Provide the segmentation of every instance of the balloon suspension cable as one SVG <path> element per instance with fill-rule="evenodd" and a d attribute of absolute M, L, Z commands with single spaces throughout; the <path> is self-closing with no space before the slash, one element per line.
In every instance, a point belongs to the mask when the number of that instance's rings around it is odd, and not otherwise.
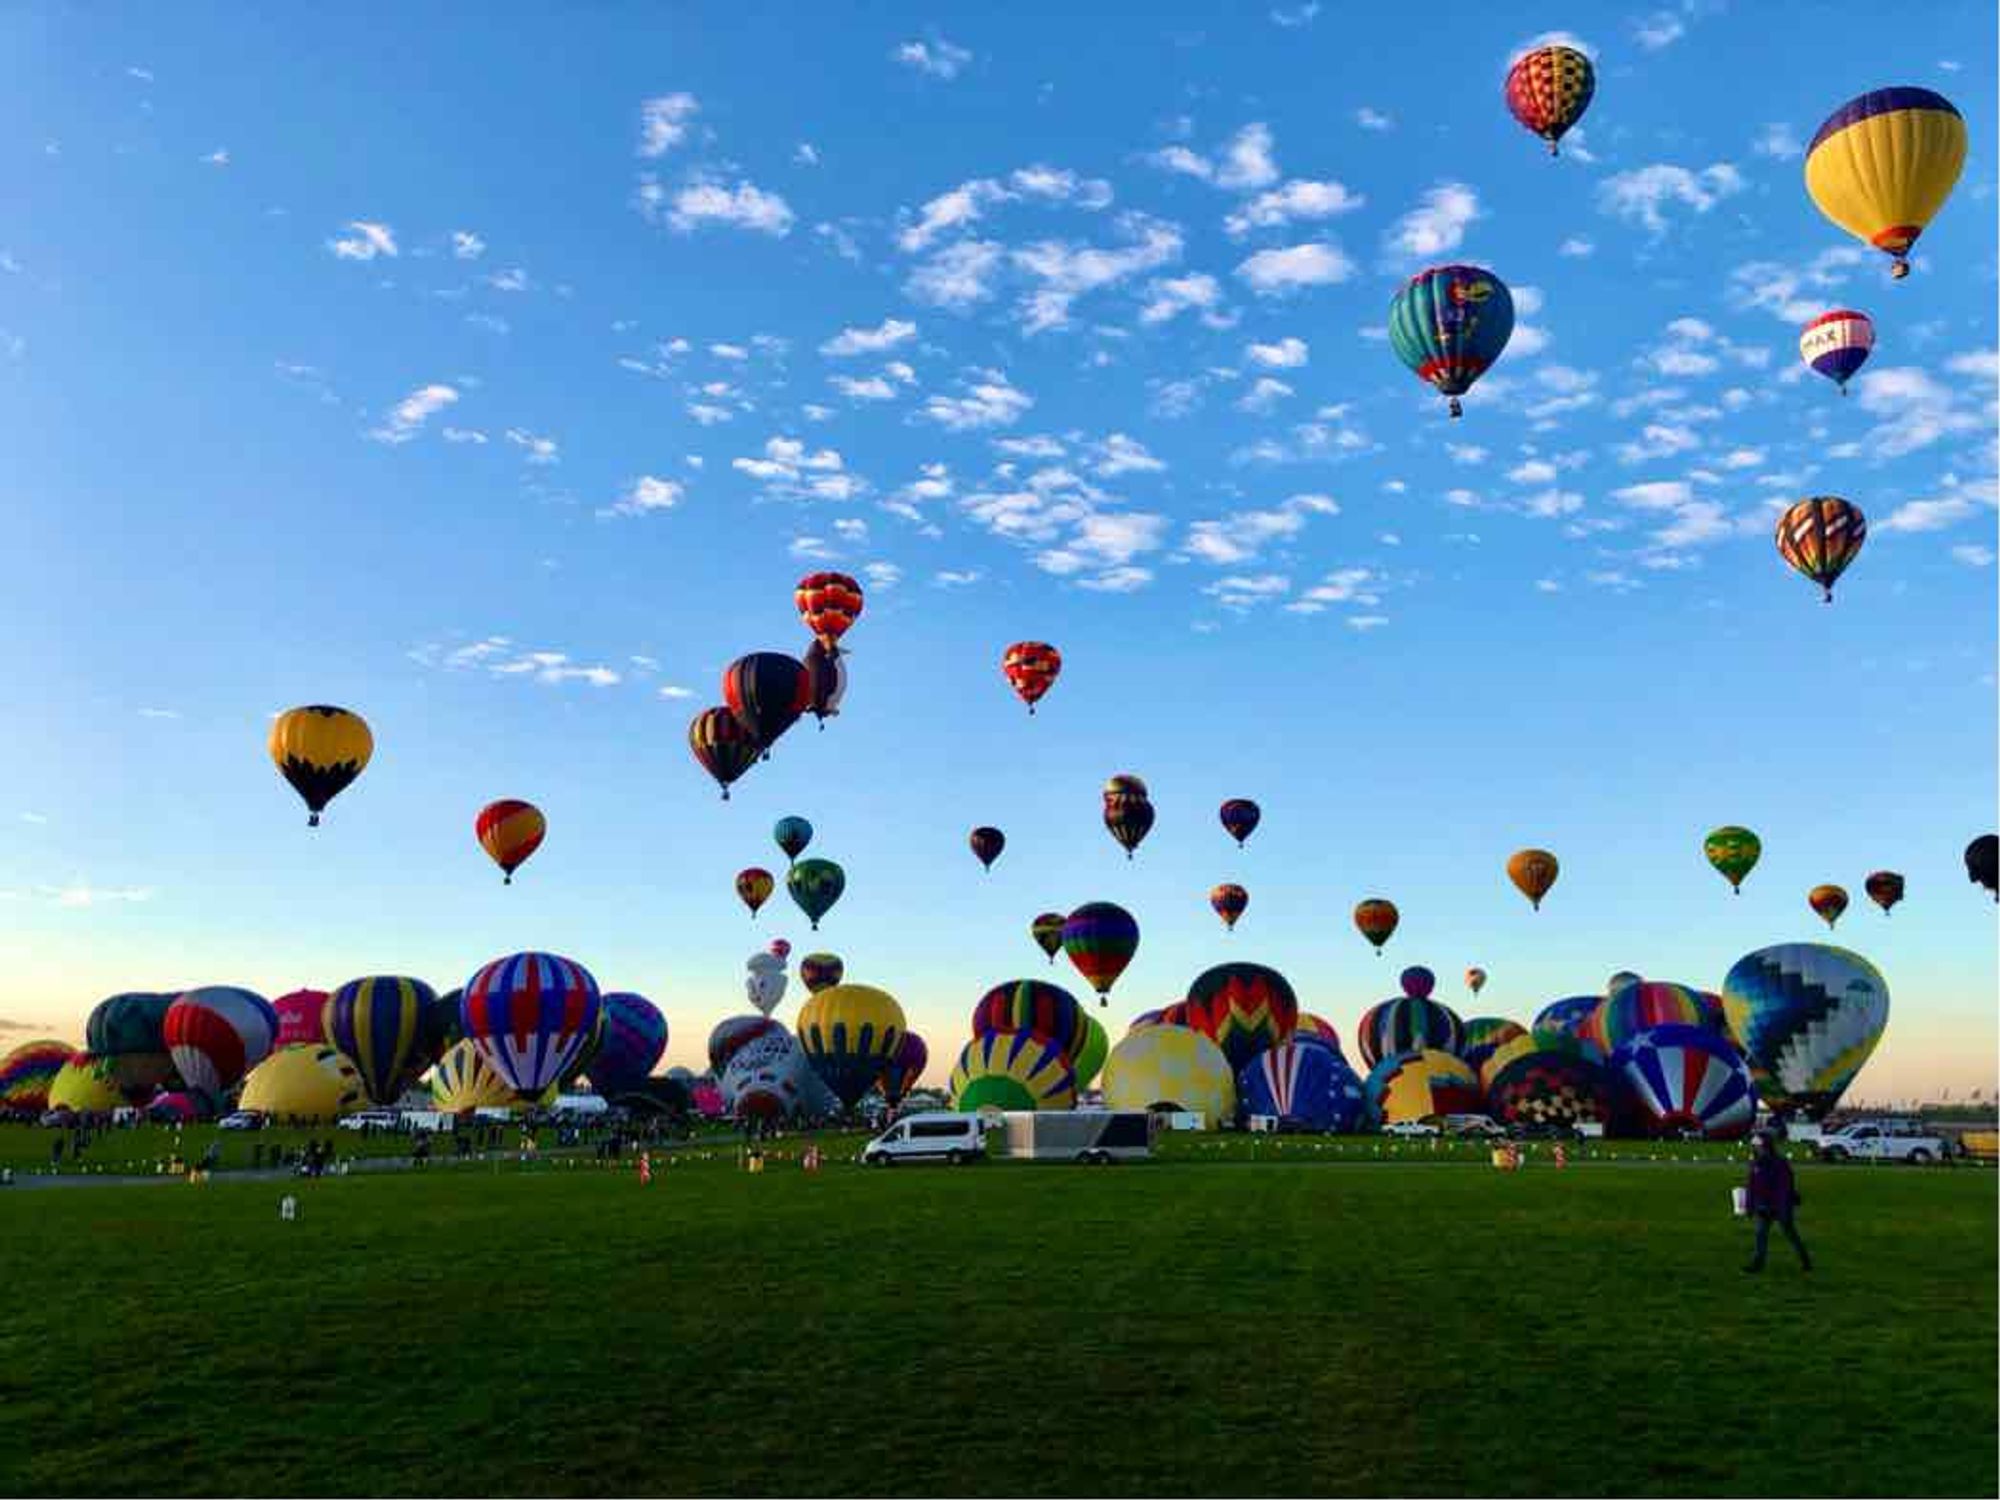
<path fill-rule="evenodd" d="M 1448 399 L 1448 413 L 1451 418 L 1456 419 L 1462 417 L 1462 406 L 1458 397 L 1453 396 Z"/>

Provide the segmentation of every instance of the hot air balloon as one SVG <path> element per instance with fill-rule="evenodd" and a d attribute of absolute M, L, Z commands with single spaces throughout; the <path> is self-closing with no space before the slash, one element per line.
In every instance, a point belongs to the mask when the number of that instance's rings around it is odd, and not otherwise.
<path fill-rule="evenodd" d="M 475 819 L 475 836 L 485 852 L 503 871 L 503 883 L 511 884 L 513 872 L 540 847 L 546 834 L 546 821 L 540 810 L 530 803 L 516 799 L 501 799 L 485 806 Z"/>
<path fill-rule="evenodd" d="M 1156 815 L 1152 802 L 1142 797 L 1113 799 L 1107 796 L 1103 816 L 1105 825 L 1110 834 L 1126 851 L 1130 860 L 1154 825 Z"/>
<path fill-rule="evenodd" d="M 1044 912 L 1033 918 L 1030 927 L 1031 937 L 1048 957 L 1051 964 L 1062 947 L 1062 932 L 1066 919 L 1065 914 L 1058 912 Z"/>
<path fill-rule="evenodd" d="M 928 1050 L 923 1038 L 912 1032 L 906 1032 L 884 1070 L 880 1083 L 885 1103 L 893 1110 L 899 1105 L 912 1086 L 920 1079 L 928 1060 Z"/>
<path fill-rule="evenodd" d="M 1396 295 L 1390 307 L 1389 340 L 1394 351 L 1417 376 L 1447 396 L 1450 417 L 1462 416 L 1460 398 L 1499 356 L 1511 336 L 1514 320 L 1513 302 L 1507 287 L 1490 271 L 1468 265 L 1445 265 L 1418 272 Z"/>
<path fill-rule="evenodd" d="M 847 688 L 847 673 L 844 658 L 815 639 L 801 661 L 809 678 L 809 708 L 818 722 L 818 728 L 823 731 L 825 720 L 837 716 Z"/>
<path fill-rule="evenodd" d="M 1373 1065 L 1364 1085 L 1371 1120 L 1380 1125 L 1422 1120 L 1440 1115 L 1478 1112 L 1483 1102 L 1477 1076 L 1458 1058 L 1445 1050 L 1404 1051 L 1383 1057 Z"/>
<path fill-rule="evenodd" d="M 793 865 L 786 878 L 787 889 L 793 901 L 809 918 L 812 928 L 816 931 L 820 920 L 840 898 L 845 886 L 844 870 L 837 864 L 827 859 L 813 858 L 800 861 Z"/>
<path fill-rule="evenodd" d="M 469 1114 L 480 1108 L 507 1108 L 519 1102 L 512 1085 L 490 1066 L 477 1046 L 466 1040 L 454 1044 L 437 1063 L 430 1085 L 434 1107 L 441 1112 L 451 1114 Z"/>
<path fill-rule="evenodd" d="M 989 871 L 1004 849 L 1006 841 L 1004 833 L 1000 829 L 990 826 L 982 826 L 972 829 L 968 840 L 970 848 L 985 869 Z"/>
<path fill-rule="evenodd" d="M 803 956 L 799 969 L 800 980 L 811 995 L 840 984 L 844 976 L 844 962 L 836 955 L 825 953 L 814 953 Z"/>
<path fill-rule="evenodd" d="M 307 989 L 301 989 L 276 997 L 271 1003 L 280 1023 L 275 1043 L 279 1047 L 299 1045 L 321 1045 L 324 1041 L 323 1011 L 329 992 Z"/>
<path fill-rule="evenodd" d="M 777 1034 L 787 1034 L 783 1025 L 764 1015 L 742 1015 L 724 1019 L 712 1029 L 707 1044 L 707 1054 L 711 1072 L 719 1077 L 727 1068 L 739 1050 L 754 1041 Z"/>
<path fill-rule="evenodd" d="M 1822 586 L 1824 603 L 1831 603 L 1834 584 L 1859 553 L 1866 539 L 1866 519 L 1860 508 L 1843 499 L 1820 495 L 1796 502 L 1780 517 L 1776 529 L 1776 545 L 1783 560 L 1799 574 Z"/>
<path fill-rule="evenodd" d="M 785 969 L 785 959 L 770 951 L 751 954 L 746 963 L 746 994 L 754 1008 L 768 1017 L 781 1002 L 788 985 L 788 976 Z"/>
<path fill-rule="evenodd" d="M 588 971 L 572 959 L 541 952 L 522 952 L 490 962 L 475 973 L 465 986 L 461 1006 L 464 1035 L 477 1047 L 489 1066 L 523 1098 L 537 1097 L 576 1066 L 600 1031 L 601 1003 L 598 985 Z"/>
<path fill-rule="evenodd" d="M 372 757 L 373 741 L 368 725 L 360 716 L 340 707 L 314 705 L 291 709 L 274 719 L 269 738 L 269 752 L 272 760 L 309 809 L 308 826 L 317 826 L 326 805 L 360 775 Z"/>
<path fill-rule="evenodd" d="M 1237 1093 L 1248 1115 L 1276 1117 L 1285 1126 L 1317 1132 L 1352 1133 L 1364 1123 L 1367 1113 L 1365 1084 L 1335 1049 L 1322 1046 L 1288 1043 L 1260 1052 L 1238 1071 Z"/>
<path fill-rule="evenodd" d="M 1212 907 L 1228 929 L 1232 930 L 1249 904 L 1249 894 L 1243 886 L 1233 883 L 1222 883 L 1212 888 L 1209 898 Z"/>
<path fill-rule="evenodd" d="M 853 577 L 837 572 L 818 572 L 801 579 L 795 590 L 795 602 L 802 621 L 820 644 L 831 654 L 840 656 L 839 641 L 862 613 L 864 602 L 862 586 Z"/>
<path fill-rule="evenodd" d="M 1404 969 L 1399 976 L 1399 983 L 1404 994 L 1413 998 L 1428 999 L 1434 992 L 1436 984 L 1436 974 L 1426 966 L 1414 965 Z"/>
<path fill-rule="evenodd" d="M 162 1033 L 178 1074 L 190 1088 L 217 1099 L 274 1049 L 278 1018 L 266 998 L 240 987 L 210 986 L 191 990 L 178 997 L 166 1011 Z"/>
<path fill-rule="evenodd" d="M 1365 1013 L 1356 1027 L 1356 1041 L 1364 1063 L 1371 1067 L 1394 1054 L 1427 1050 L 1457 1053 L 1462 1046 L 1463 1022 L 1451 1007 L 1428 997 L 1406 994 L 1378 1004 Z"/>
<path fill-rule="evenodd" d="M 1012 644 L 1003 652 L 1002 671 L 1016 694 L 1027 706 L 1031 717 L 1035 712 L 1035 706 L 1053 685 L 1061 671 L 1062 659 L 1058 649 L 1044 642 L 1024 641 Z"/>
<path fill-rule="evenodd" d="M 1977 837 L 1969 843 L 1964 852 L 1964 861 L 1969 881 L 1983 887 L 2000 902 L 2000 836 L 1991 833 Z"/>
<path fill-rule="evenodd" d="M 723 671 L 722 684 L 724 703 L 765 753 L 812 705 L 811 679 L 802 662 L 779 652 L 756 652 L 737 658 Z"/>
<path fill-rule="evenodd" d="M 1292 1039 L 1295 1043 L 1325 1045 L 1339 1052 L 1341 1045 L 1338 1030 L 1334 1025 L 1320 1016 L 1301 1011 Z"/>
<path fill-rule="evenodd" d="M 1108 993 L 1135 955 L 1140 935 L 1137 921 L 1123 908 L 1111 902 L 1089 902 L 1072 911 L 1065 920 L 1062 935 L 1063 948 L 1071 963 L 1100 996 L 1100 1005 L 1108 1005 Z"/>
<path fill-rule="evenodd" d="M 362 1080 L 352 1061 L 324 1041 L 311 1045 L 282 1045 L 247 1074 L 237 1108 L 256 1112 L 278 1122 L 326 1123 L 362 1106 L 364 1094 Z"/>
<path fill-rule="evenodd" d="M 1072 1066 L 1078 1090 L 1086 1088 L 1096 1079 L 1108 1055 L 1109 1045 L 1108 1032 L 1101 1022 L 1087 1011 L 1080 1012 L 1087 1031 L 1083 1040 L 1072 1052 Z"/>
<path fill-rule="evenodd" d="M 1488 972 L 1482 967 L 1475 966 L 1468 968 L 1465 972 L 1465 982 L 1471 994 L 1476 998 L 1484 987 L 1488 979 Z"/>
<path fill-rule="evenodd" d="M 423 1026 L 427 1010 L 437 999 L 434 989 L 420 980 L 399 976 L 370 976 L 346 982 L 333 992 L 324 1010 L 325 1041 L 353 1063 L 368 1097 L 375 1105 L 393 1105 L 405 1086 L 428 1061 L 423 1049 Z"/>
<path fill-rule="evenodd" d="M 1227 833 L 1242 847 L 1261 821 L 1261 809 L 1257 803 L 1249 799 L 1233 798 L 1222 803 L 1219 812 L 1220 821 Z"/>
<path fill-rule="evenodd" d="M 1907 256 L 1915 241 L 1947 199 L 1961 172 L 1967 150 L 1965 123 L 1952 103 L 1926 88 L 1903 86 L 1869 92 L 1849 101 L 1827 118 L 1813 138 L 1805 156 L 1805 179 L 1808 192 L 1825 217 L 1851 234 L 1893 257 L 1891 277 L 1899 280 L 1909 274 Z"/>
<path fill-rule="evenodd" d="M 427 1064 L 434 1064 L 441 1060 L 445 1053 L 463 1039 L 462 988 L 455 988 L 442 994 L 427 1008 L 422 1029 L 422 1051 Z"/>
<path fill-rule="evenodd" d="M 715 780 L 721 790 L 723 800 L 729 800 L 729 786 L 754 764 L 762 748 L 733 712 L 724 705 L 703 710 L 691 721 L 688 733 L 690 750 L 696 760 Z"/>
<path fill-rule="evenodd" d="M 734 884 L 736 893 L 754 918 L 775 889 L 775 881 L 771 872 L 760 867 L 748 867 L 736 874 Z"/>
<path fill-rule="evenodd" d="M 1501 1045 L 1528 1034 L 1528 1030 L 1510 1019 L 1495 1017 L 1477 1017 L 1464 1020 L 1457 1054 L 1476 1072 L 1481 1070 L 1484 1064 Z"/>
<path fill-rule="evenodd" d="M 1103 790 L 1103 797 L 1107 805 L 1120 804 L 1131 801 L 1149 801 L 1149 789 L 1142 778 L 1132 773 L 1118 773 L 1108 779 Z"/>
<path fill-rule="evenodd" d="M 1751 1068 L 1759 1096 L 1770 1109 L 1797 1111 L 1816 1121 L 1829 1112 L 1872 1053 L 1888 1020 L 1889 992 L 1882 975 L 1861 955 L 1830 945 L 1800 943 L 1764 948 L 1739 959 L 1725 978 L 1722 993 L 1729 1030 Z"/>
<path fill-rule="evenodd" d="M 1604 994 L 1607 999 L 1616 996 L 1626 989 L 1636 987 L 1644 982 L 1643 977 L 1634 971 L 1620 970 L 1612 974 L 1606 982 Z"/>
<path fill-rule="evenodd" d="M 1298 1004 L 1295 992 L 1283 973 L 1261 964 L 1240 962 L 1218 965 L 1205 970 L 1190 984 L 1186 1002 L 1187 1026 L 1216 1042 L 1235 1071 L 1247 1066 L 1258 1053 L 1290 1041 L 1297 1026 Z"/>
<path fill-rule="evenodd" d="M 174 999 L 172 995 L 150 992 L 128 992 L 109 997 L 94 1007 L 85 1024 L 85 1051 L 108 1060 L 129 1102 L 144 1102 L 173 1078 L 173 1063 L 164 1038 L 164 1018 Z"/>
<path fill-rule="evenodd" d="M 47 1107 L 48 1089 L 66 1062 L 76 1053 L 67 1043 L 44 1039 L 25 1043 L 0 1056 L 0 1110 L 38 1116 Z"/>
<path fill-rule="evenodd" d="M 1531 1030 L 1538 1032 L 1548 1031 L 1581 1036 L 1605 997 L 1601 995 L 1578 995 L 1550 1002 L 1534 1018 Z"/>
<path fill-rule="evenodd" d="M 1730 882 L 1732 890 L 1740 894 L 1741 883 L 1756 865 L 1761 855 L 1761 842 L 1757 834 L 1746 827 L 1727 825 L 1709 832 L 1704 842 L 1704 854 L 1710 864 Z"/>
<path fill-rule="evenodd" d="M 587 1072 L 599 1095 L 622 1093 L 637 1086 L 649 1077 L 665 1052 L 670 1031 L 666 1017 L 648 998 L 632 992 L 609 992 L 601 997 L 603 1019 L 600 1044 Z"/>
<path fill-rule="evenodd" d="M 899 1047 L 907 1026 L 902 1008 L 889 993 L 863 984 L 840 984 L 813 994 L 797 1016 L 797 1037 L 812 1068 L 847 1108 L 851 1108 L 876 1083 Z"/>
<path fill-rule="evenodd" d="M 1817 373 L 1835 382 L 1844 398 L 1847 383 L 1866 361 L 1875 341 L 1872 320 L 1864 313 L 1843 308 L 1822 314 L 1805 324 L 1799 337 L 1799 352 L 1804 363 Z"/>
<path fill-rule="evenodd" d="M 786 816 L 778 820 L 773 829 L 773 839 L 790 862 L 796 862 L 797 858 L 810 845 L 814 832 L 812 825 L 805 818 L 797 816 Z"/>
<path fill-rule="evenodd" d="M 1507 1125 L 1574 1127 L 1588 1123 L 1608 1125 L 1614 1121 L 1620 1104 L 1617 1083 L 1598 1047 L 1571 1034 L 1538 1030 L 1500 1045 L 1487 1059 L 1480 1074 L 1489 1112 Z"/>
<path fill-rule="evenodd" d="M 1076 1082 L 1070 1058 L 1060 1047 L 1033 1032 L 994 1032 L 976 1036 L 962 1049 L 948 1082 L 955 1109 L 969 1114 L 987 1108 L 1006 1110 L 1071 1109 L 1076 1103 Z"/>
<path fill-rule="evenodd" d="M 1020 979 L 996 986 L 983 995 L 972 1013 L 971 1030 L 974 1037 L 992 1032 L 1034 1032 L 1056 1045 L 1066 1055 L 1073 1055 L 1088 1036 L 1087 1016 L 1081 1005 L 1066 990 L 1041 980 Z"/>
<path fill-rule="evenodd" d="M 1359 903 L 1354 910 L 1353 919 L 1356 927 L 1378 952 L 1393 934 L 1399 921 L 1399 913 L 1392 902 L 1381 898 L 1369 898 Z"/>
<path fill-rule="evenodd" d="M 1545 45 L 1529 50 L 1514 61 L 1506 78 L 1505 99 L 1510 113 L 1523 126 L 1544 140 L 1551 156 L 1557 155 L 1559 139 L 1578 121 L 1590 105 L 1595 89 L 1594 67 L 1587 54 L 1567 45 Z"/>
<path fill-rule="evenodd" d="M 1234 1117 L 1236 1110 L 1235 1074 L 1222 1050 L 1205 1036 L 1177 1025 L 1161 1024 L 1131 1032 L 1110 1050 L 1102 1072 L 1102 1094 L 1109 1109 L 1148 1111 L 1167 1109 L 1200 1113 L 1211 1130 Z"/>
<path fill-rule="evenodd" d="M 1808 894 L 1808 905 L 1832 929 L 1849 904 L 1849 898 L 1845 889 L 1835 884 L 1822 884 L 1814 887 Z"/>
<path fill-rule="evenodd" d="M 1621 990 L 1604 998 L 1576 1033 L 1608 1054 L 1627 1044 L 1641 1032 L 1667 1025 L 1700 1027 L 1706 1023 L 1706 1011 L 1700 993 L 1688 986 L 1662 981 L 1647 981 Z"/>
<path fill-rule="evenodd" d="M 46 1105 L 48 1109 L 86 1115 L 109 1114 L 127 1103 L 111 1059 L 86 1052 L 74 1052 L 64 1062 L 47 1086 Z"/>
<path fill-rule="evenodd" d="M 1905 879 L 1900 873 L 1883 870 L 1869 874 L 1864 883 L 1865 893 L 1888 915 L 1893 907 L 1903 900 L 1905 893 Z"/>
<path fill-rule="evenodd" d="M 1541 901 L 1557 880 L 1559 872 L 1559 863 L 1555 855 L 1546 850 L 1529 848 L 1520 850 L 1509 857 L 1506 867 L 1508 877 L 1520 892 L 1531 901 L 1532 908 L 1538 910 Z"/>
<path fill-rule="evenodd" d="M 1749 1070 L 1731 1042 L 1705 1027 L 1667 1024 L 1639 1031 L 1611 1055 L 1608 1067 L 1621 1082 L 1647 1131 L 1658 1136 L 1693 1131 L 1708 1139 L 1739 1139 L 1751 1129 L 1756 1101 Z"/>

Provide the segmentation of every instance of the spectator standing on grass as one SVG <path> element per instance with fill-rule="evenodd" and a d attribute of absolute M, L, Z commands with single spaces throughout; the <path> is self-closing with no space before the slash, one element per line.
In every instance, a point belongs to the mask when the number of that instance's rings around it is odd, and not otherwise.
<path fill-rule="evenodd" d="M 1800 1200 L 1791 1163 L 1775 1149 L 1774 1139 L 1768 1131 L 1760 1131 L 1753 1137 L 1747 1187 L 1747 1207 L 1757 1226 L 1753 1259 L 1744 1269 L 1746 1273 L 1761 1273 L 1765 1263 L 1771 1226 L 1775 1221 L 1797 1252 L 1803 1272 L 1812 1271 L 1811 1257 L 1793 1221 Z"/>

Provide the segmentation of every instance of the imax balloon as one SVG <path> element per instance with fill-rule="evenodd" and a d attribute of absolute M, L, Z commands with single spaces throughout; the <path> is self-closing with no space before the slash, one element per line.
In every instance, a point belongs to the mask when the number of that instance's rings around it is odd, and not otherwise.
<path fill-rule="evenodd" d="M 1844 397 L 1847 383 L 1866 361 L 1875 343 L 1874 326 L 1866 313 L 1841 309 L 1819 315 L 1804 326 L 1799 339 L 1799 352 L 1804 363 L 1818 374 L 1834 381 Z"/>

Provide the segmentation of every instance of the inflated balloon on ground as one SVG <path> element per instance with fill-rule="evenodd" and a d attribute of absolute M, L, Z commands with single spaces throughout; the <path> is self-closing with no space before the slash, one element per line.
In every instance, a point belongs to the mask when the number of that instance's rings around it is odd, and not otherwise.
<path fill-rule="evenodd" d="M 1076 1104 L 1076 1083 L 1070 1059 L 1063 1049 L 1047 1038 L 1031 1032 L 989 1032 L 975 1037 L 963 1047 L 950 1077 L 949 1090 L 955 1108 L 966 1113 L 989 1107 L 1004 1110 L 1068 1109 Z"/>

